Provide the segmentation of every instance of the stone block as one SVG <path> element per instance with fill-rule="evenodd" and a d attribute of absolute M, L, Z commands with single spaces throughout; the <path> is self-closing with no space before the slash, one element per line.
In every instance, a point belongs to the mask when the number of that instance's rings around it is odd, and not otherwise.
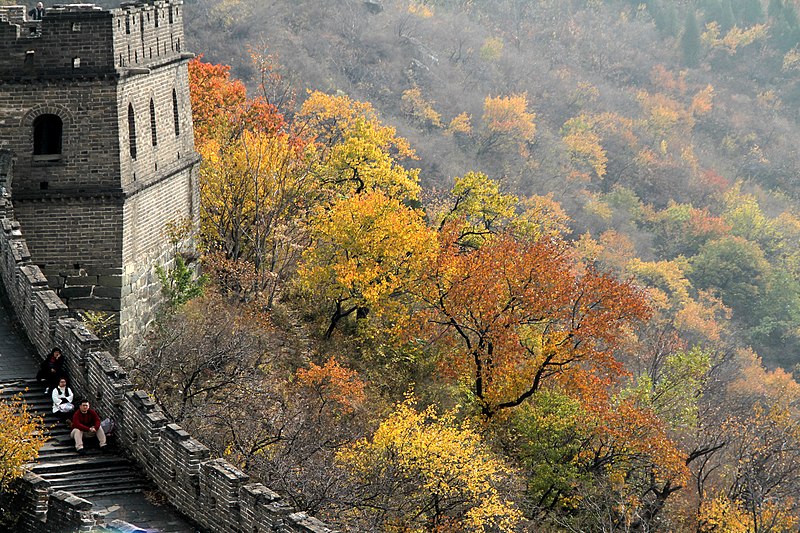
<path fill-rule="evenodd" d="M 120 298 L 120 290 L 119 288 L 99 286 L 95 286 L 91 294 L 96 297 L 101 298 Z"/>
<path fill-rule="evenodd" d="M 102 286 L 109 287 L 122 287 L 123 283 L 123 278 L 121 274 L 119 275 L 101 275 L 97 277 L 97 284 Z"/>
<path fill-rule="evenodd" d="M 98 284 L 98 276 L 90 276 L 70 276 L 66 277 L 65 282 L 65 286 L 93 286 Z"/>
<path fill-rule="evenodd" d="M 92 296 L 92 286 L 87 286 L 83 287 L 79 286 L 77 287 L 66 287 L 59 290 L 58 293 L 60 297 L 65 299 L 78 298 L 87 298 Z"/>

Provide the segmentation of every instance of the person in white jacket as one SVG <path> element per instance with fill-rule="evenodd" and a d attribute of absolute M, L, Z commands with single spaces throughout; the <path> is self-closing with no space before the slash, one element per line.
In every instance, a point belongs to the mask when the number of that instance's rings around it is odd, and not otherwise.
<path fill-rule="evenodd" d="M 67 385 L 66 379 L 62 376 L 57 387 L 52 390 L 52 402 L 53 400 L 52 412 L 58 415 L 62 418 L 69 418 L 74 411 L 73 398 L 74 396 L 72 390 Z"/>

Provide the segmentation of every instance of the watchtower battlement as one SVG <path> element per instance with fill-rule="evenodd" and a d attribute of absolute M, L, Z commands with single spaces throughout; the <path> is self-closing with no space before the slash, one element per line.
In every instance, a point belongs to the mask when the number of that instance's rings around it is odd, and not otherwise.
<path fill-rule="evenodd" d="M 114 39 L 113 46 L 117 68 L 145 68 L 177 60 L 183 57 L 183 2 L 178 1 L 149 0 L 145 2 L 132 2 L 122 3 L 121 8 L 113 11 Z"/>
<path fill-rule="evenodd" d="M 24 6 L 0 6 L 0 76 L 23 78 L 78 78 L 90 76 L 120 76 L 143 73 L 142 69 L 153 68 L 183 59 L 183 5 L 181 0 L 146 0 L 123 3 L 119 9 L 105 10 L 93 4 L 58 4 L 47 8 L 45 17 L 39 21 L 26 20 Z"/>

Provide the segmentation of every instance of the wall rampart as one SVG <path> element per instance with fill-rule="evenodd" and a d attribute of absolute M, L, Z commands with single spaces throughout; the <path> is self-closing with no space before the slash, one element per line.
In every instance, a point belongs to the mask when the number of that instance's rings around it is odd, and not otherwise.
<path fill-rule="evenodd" d="M 55 345 L 62 349 L 75 390 L 91 399 L 101 416 L 112 416 L 117 423 L 116 435 L 121 446 L 176 508 L 205 528 L 215 531 L 256 533 L 278 531 L 286 533 L 332 533 L 333 529 L 316 519 L 295 511 L 275 493 L 261 484 L 251 482 L 248 475 L 222 459 L 211 458 L 209 449 L 177 425 L 169 423 L 163 412 L 145 392 L 135 390 L 125 371 L 108 352 L 99 351 L 100 342 L 83 323 L 69 316 L 69 309 L 48 286 L 46 277 L 31 261 L 20 226 L 14 219 L 12 205 L 7 195 L 0 195 L 0 275 L 16 315 L 42 358 Z M 41 519 L 46 518 L 49 531 L 82 531 L 90 529 L 91 505 L 87 508 L 85 501 L 65 493 L 50 493 L 45 512 L 41 484 L 29 476 L 27 480 L 33 509 L 28 511 L 26 521 L 41 527 Z M 11 178 L 11 157 L 0 150 L 0 190 Z"/>

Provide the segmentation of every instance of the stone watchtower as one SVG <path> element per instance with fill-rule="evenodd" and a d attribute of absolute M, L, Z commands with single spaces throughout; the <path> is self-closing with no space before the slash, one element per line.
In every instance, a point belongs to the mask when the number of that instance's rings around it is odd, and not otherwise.
<path fill-rule="evenodd" d="M 110 311 L 118 319 L 120 349 L 126 351 L 135 345 L 137 334 L 152 317 L 161 292 L 154 266 L 172 261 L 174 248 L 162 234 L 168 222 L 189 219 L 197 226 L 199 207 L 197 172 L 200 157 L 195 152 L 190 108 L 187 64 L 192 55 L 183 52 L 182 2 L 178 0 L 143 0 L 123 3 L 119 9 L 105 10 L 90 4 L 58 5 L 48 8 L 42 21 L 26 21 L 24 5 L 0 7 L 0 149 L 10 150 L 14 160 L 11 182 L 1 184 L 11 199 L 33 262 L 43 270 L 52 286 L 72 310 Z"/>

